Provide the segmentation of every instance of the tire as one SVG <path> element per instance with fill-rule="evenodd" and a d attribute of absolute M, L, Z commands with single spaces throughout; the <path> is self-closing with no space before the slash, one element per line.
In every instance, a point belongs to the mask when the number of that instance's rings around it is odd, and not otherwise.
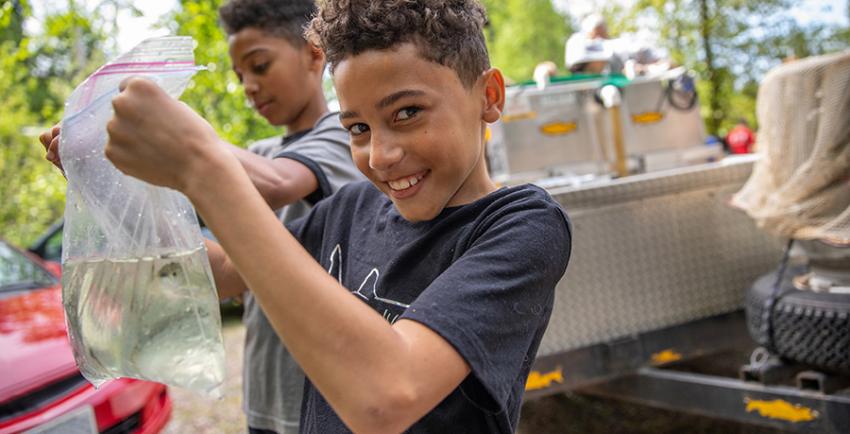
<path fill-rule="evenodd" d="M 772 316 L 773 338 L 773 351 L 781 357 L 827 371 L 846 374 L 850 374 L 850 294 L 819 293 L 797 290 L 792 283 L 792 278 L 806 271 L 801 268 L 791 268 L 786 271 L 774 307 Z M 746 302 L 747 323 L 750 334 L 757 343 L 768 347 L 769 339 L 762 327 L 765 304 L 772 292 L 778 271 L 774 271 L 759 278 L 747 293 Z"/>

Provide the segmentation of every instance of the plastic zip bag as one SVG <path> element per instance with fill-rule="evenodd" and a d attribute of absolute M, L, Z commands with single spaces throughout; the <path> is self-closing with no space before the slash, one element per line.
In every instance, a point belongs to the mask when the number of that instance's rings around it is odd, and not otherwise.
<path fill-rule="evenodd" d="M 186 37 L 163 37 L 144 41 L 127 53 L 100 68 L 75 89 L 67 101 L 60 139 L 60 154 L 68 181 L 63 244 L 63 300 L 70 339 L 77 364 L 85 378 L 97 386 L 111 378 L 128 377 L 149 380 L 190 389 L 219 397 L 225 369 L 218 298 L 195 212 L 188 199 L 177 191 L 148 184 L 120 173 L 105 157 L 106 125 L 113 115 L 111 100 L 118 92 L 119 82 L 130 76 L 143 76 L 153 80 L 175 99 L 181 94 L 198 68 L 194 63 L 192 38 Z"/>

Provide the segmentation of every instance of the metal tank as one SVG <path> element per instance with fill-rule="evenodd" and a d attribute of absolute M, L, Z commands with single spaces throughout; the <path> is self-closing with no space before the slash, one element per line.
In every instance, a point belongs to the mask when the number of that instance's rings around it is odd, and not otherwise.
<path fill-rule="evenodd" d="M 746 289 L 760 275 L 772 269 L 782 255 L 782 247 L 776 239 L 759 230 L 746 214 L 729 206 L 728 201 L 747 179 L 752 169 L 753 156 L 721 162 L 627 177 L 592 186 L 566 187 L 550 187 L 549 192 L 566 210 L 573 224 L 573 253 L 567 273 L 557 286 L 553 314 L 537 357 L 542 357 L 742 309 Z"/>
<path fill-rule="evenodd" d="M 620 76 L 586 76 L 555 78 L 550 86 L 540 89 L 530 84 L 511 86 L 506 90 L 506 104 L 501 122 L 493 125 L 488 150 L 488 158 L 493 178 L 505 184 L 514 184 L 550 178 L 579 178 L 617 176 L 618 136 L 623 150 L 623 164 L 629 174 L 650 172 L 711 161 L 722 157 L 722 148 L 704 146 L 705 134 L 694 89 L 688 87 L 684 69 L 679 68 L 651 77 L 640 77 L 630 80 Z M 616 85 L 622 96 L 616 112 L 604 107 L 596 94 L 605 85 Z"/>

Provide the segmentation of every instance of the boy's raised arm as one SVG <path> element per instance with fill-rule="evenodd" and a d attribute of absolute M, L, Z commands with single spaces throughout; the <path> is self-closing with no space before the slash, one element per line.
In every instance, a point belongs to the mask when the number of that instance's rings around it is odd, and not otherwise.
<path fill-rule="evenodd" d="M 108 126 L 110 137 L 105 154 L 123 172 L 152 183 L 178 189 L 188 196 L 228 253 L 230 259 L 258 300 L 273 326 L 313 383 L 350 428 L 357 432 L 402 432 L 444 399 L 470 372 L 468 365 L 452 346 L 433 331 L 415 322 L 402 320 L 391 326 L 376 312 L 360 301 L 324 270 L 282 226 L 258 193 L 239 162 L 205 122 L 189 109 L 171 100 L 152 82 L 131 78 L 114 100 L 115 116 Z"/>
<path fill-rule="evenodd" d="M 307 197 L 319 187 L 315 174 L 303 164 L 294 160 L 286 158 L 269 159 L 231 144 L 231 149 L 245 170 L 257 190 L 272 209 L 277 209 Z"/>

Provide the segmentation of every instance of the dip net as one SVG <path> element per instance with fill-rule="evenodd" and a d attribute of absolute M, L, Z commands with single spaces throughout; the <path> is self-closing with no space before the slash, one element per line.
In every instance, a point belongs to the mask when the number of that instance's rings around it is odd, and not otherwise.
<path fill-rule="evenodd" d="M 779 236 L 804 240 L 819 240 L 839 246 L 850 246 L 850 51 L 804 59 L 774 68 L 764 79 L 759 89 L 757 103 L 757 113 L 759 124 L 756 148 L 761 157 L 744 187 L 733 197 L 732 204 L 747 212 L 762 228 Z"/>

